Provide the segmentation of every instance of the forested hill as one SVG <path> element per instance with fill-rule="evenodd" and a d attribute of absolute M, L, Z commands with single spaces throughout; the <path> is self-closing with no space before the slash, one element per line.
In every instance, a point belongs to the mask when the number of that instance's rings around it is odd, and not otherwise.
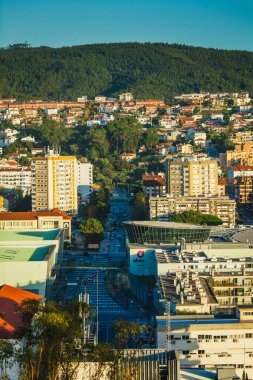
<path fill-rule="evenodd" d="M 244 51 L 231 51 L 193 47 L 182 45 L 171 45 L 159 43 L 119 43 L 115 44 L 99 44 L 57 48 L 42 47 L 38 48 L 23 48 L 1 49 L 0 54 L 0 96 L 15 97 L 21 100 L 33 99 L 56 100 L 75 100 L 78 96 L 85 95 L 92 97 L 99 94 L 110 95 L 116 95 L 125 91 L 132 91 L 136 98 L 160 98 L 167 99 L 173 95 L 185 92 L 200 91 L 231 91 L 248 90 L 253 96 L 253 53 Z"/>

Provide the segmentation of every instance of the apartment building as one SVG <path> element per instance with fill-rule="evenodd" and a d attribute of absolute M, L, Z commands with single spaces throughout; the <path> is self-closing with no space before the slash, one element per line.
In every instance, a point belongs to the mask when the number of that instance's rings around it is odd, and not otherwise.
<path fill-rule="evenodd" d="M 147 196 L 161 196 L 165 195 L 166 191 L 165 181 L 164 174 L 151 174 L 145 173 L 142 177 L 143 189 L 143 193 Z"/>
<path fill-rule="evenodd" d="M 232 272 L 233 273 L 212 273 L 212 277 L 210 277 L 210 283 L 213 293 L 218 301 L 219 305 L 224 306 L 247 305 L 253 305 L 253 285 L 252 272 L 241 271 L 243 272 L 236 273 Z"/>
<path fill-rule="evenodd" d="M 119 100 L 122 101 L 128 101 L 126 102 L 133 100 L 133 94 L 129 92 L 130 93 L 123 93 L 119 95 Z"/>
<path fill-rule="evenodd" d="M 201 276 L 197 273 L 189 272 L 191 271 L 183 272 L 177 272 L 159 276 L 157 286 L 153 291 L 154 306 L 158 312 L 162 309 L 163 314 L 166 310 L 166 304 L 169 300 L 171 304 L 171 309 L 177 313 L 197 313 L 195 314 L 212 313 L 219 307 L 219 304 L 211 289 L 207 279 Z"/>
<path fill-rule="evenodd" d="M 187 154 L 192 154 L 193 152 L 193 145 L 189 144 L 178 144 L 176 145 L 177 151 L 177 153 L 184 154 L 182 155 Z"/>
<path fill-rule="evenodd" d="M 229 150 L 224 153 L 220 153 L 220 164 L 222 168 L 226 170 L 228 168 L 232 166 L 241 165 L 253 165 L 253 141 L 248 141 L 240 144 L 236 144 L 234 150 Z"/>
<path fill-rule="evenodd" d="M 202 131 L 195 130 L 193 129 L 189 129 L 187 132 L 186 137 L 185 135 L 186 140 L 190 140 L 196 145 L 200 146 L 205 147 L 206 143 L 206 132 Z"/>
<path fill-rule="evenodd" d="M 227 182 L 226 178 L 218 177 L 218 196 L 222 196 L 226 195 L 226 188 Z"/>
<path fill-rule="evenodd" d="M 157 348 L 166 348 L 168 337 L 170 347 L 179 352 L 180 362 L 181 369 L 186 368 L 200 368 L 214 370 L 218 367 L 234 367 L 237 375 L 242 379 L 243 371 L 247 373 L 248 379 L 253 380 L 253 306 L 240 306 L 236 308 L 236 317 L 229 319 L 215 318 L 211 316 L 188 315 L 184 317 L 176 316 L 172 316 L 170 322 L 170 332 L 167 331 L 166 315 L 157 317 Z"/>
<path fill-rule="evenodd" d="M 29 167 L 11 166 L 13 167 L 0 167 L 0 187 L 3 187 L 7 189 L 13 189 L 18 188 L 22 190 L 25 194 L 30 193 L 31 189 L 32 181 L 32 177 L 31 168 Z"/>
<path fill-rule="evenodd" d="M 248 130 L 244 131 L 237 131 L 237 132 L 233 134 L 231 141 L 235 144 L 240 144 L 246 142 L 252 142 L 253 140 L 253 134 L 251 130 Z"/>
<path fill-rule="evenodd" d="M 76 169 L 77 171 L 76 176 L 77 174 L 77 191 L 80 197 L 80 204 L 85 203 L 87 202 L 92 191 L 93 181 L 93 166 L 91 163 L 87 162 L 81 162 L 77 161 Z"/>
<path fill-rule="evenodd" d="M 220 310 L 225 311 L 231 314 L 234 306 L 241 305 L 252 305 L 253 298 L 252 294 L 253 288 L 252 271 L 230 272 L 217 272 L 213 269 L 211 270 L 212 274 L 206 269 L 202 273 L 188 270 L 185 272 L 179 270 L 173 273 L 168 273 L 165 275 L 160 275 L 157 283 L 157 287 L 153 289 L 153 299 L 156 310 L 166 312 L 165 304 L 169 301 L 174 312 L 178 313 L 182 312 L 186 314 L 189 313 L 201 314 L 206 313 L 211 314 Z"/>
<path fill-rule="evenodd" d="M 243 204 L 252 203 L 253 201 L 253 182 L 252 180 L 253 176 L 251 177 L 236 177 L 234 180 L 234 193 L 235 199 L 239 204 Z"/>
<path fill-rule="evenodd" d="M 178 248 L 173 250 L 171 247 L 148 246 L 130 246 L 129 253 L 136 256 L 136 252 L 144 251 L 144 256 L 145 266 L 151 270 L 156 277 L 170 273 L 187 273 L 187 271 L 195 273 L 205 274 L 209 274 L 225 273 L 232 277 L 232 274 L 250 272 L 252 277 L 253 269 L 253 249 L 249 248 L 249 244 L 233 243 L 226 243 L 209 242 L 205 243 L 195 244 L 190 243 L 186 244 L 187 249 L 179 251 Z M 149 257 L 150 254 L 153 258 Z"/>
<path fill-rule="evenodd" d="M 37 211 L 50 210 L 55 208 L 73 214 L 77 213 L 77 160 L 75 156 L 61 156 L 50 151 L 46 157 L 34 157 L 32 160 L 32 211 Z"/>
<path fill-rule="evenodd" d="M 179 196 L 177 197 L 150 197 L 149 202 L 149 215 L 151 220 L 168 221 L 172 213 L 180 213 L 185 211 L 192 210 L 199 212 L 203 214 L 207 214 L 214 215 L 220 218 L 223 222 L 224 226 L 235 226 L 235 215 L 236 205 L 235 200 L 229 199 L 229 196 L 211 196 L 207 197 L 201 196 L 197 197 L 189 196 Z"/>
<path fill-rule="evenodd" d="M 205 157 L 202 158 L 194 157 L 187 158 L 183 157 L 174 161 L 167 161 L 165 166 L 166 170 L 166 187 L 167 193 L 171 194 L 174 196 L 191 196 L 214 195 L 218 195 L 218 168 L 217 161 L 209 159 Z"/>
<path fill-rule="evenodd" d="M 253 177 L 253 164 L 252 166 L 246 165 L 237 165 L 228 168 L 228 179 L 231 183 L 236 177 Z"/>

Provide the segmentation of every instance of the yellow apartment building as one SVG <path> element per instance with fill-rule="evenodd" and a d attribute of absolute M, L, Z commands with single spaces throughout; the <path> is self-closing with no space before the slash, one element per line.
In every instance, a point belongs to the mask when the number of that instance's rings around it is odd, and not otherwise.
<path fill-rule="evenodd" d="M 43 157 L 34 157 L 32 160 L 32 211 L 37 211 L 57 209 L 73 214 L 77 213 L 77 160 L 75 156 L 68 156 L 50 155 Z"/>
<path fill-rule="evenodd" d="M 174 196 L 193 196 L 218 195 L 218 165 L 216 160 L 211 160 L 204 157 L 202 159 L 196 158 L 184 158 L 174 161 L 167 161 L 166 166 L 166 187 L 167 193 L 171 194 Z"/>

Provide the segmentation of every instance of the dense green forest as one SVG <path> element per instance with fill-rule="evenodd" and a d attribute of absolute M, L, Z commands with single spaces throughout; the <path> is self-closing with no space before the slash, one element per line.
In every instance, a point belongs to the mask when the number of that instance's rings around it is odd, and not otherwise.
<path fill-rule="evenodd" d="M 230 51 L 187 46 L 174 44 L 152 43 L 115 43 L 113 44 L 99 44 L 57 48 L 42 47 L 36 48 L 9 48 L 0 50 L 0 96 L 11 97 L 16 97 L 20 100 L 39 98 L 47 100 L 75 100 L 78 96 L 85 95 L 92 97 L 99 94 L 110 95 L 116 95 L 125 91 L 132 91 L 136 98 L 160 98 L 167 99 L 176 94 L 184 92 L 248 90 L 253 95 L 253 53 L 244 51 Z"/>

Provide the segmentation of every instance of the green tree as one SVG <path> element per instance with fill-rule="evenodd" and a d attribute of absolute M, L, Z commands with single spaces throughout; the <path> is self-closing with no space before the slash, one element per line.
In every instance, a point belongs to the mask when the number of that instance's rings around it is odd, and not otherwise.
<path fill-rule="evenodd" d="M 134 322 L 127 322 L 126 320 L 122 319 L 118 319 L 113 323 L 114 337 L 114 343 L 116 348 L 121 349 L 127 348 L 127 344 L 131 338 L 134 342 L 137 342 L 140 334 L 143 328 L 136 323 Z"/>
<path fill-rule="evenodd" d="M 112 154 L 113 153 L 119 154 L 125 152 L 136 152 L 140 139 L 143 129 L 142 127 L 134 117 L 129 116 L 125 117 L 116 117 L 114 121 L 110 122 L 108 126 L 108 136 L 111 143 Z"/>
<path fill-rule="evenodd" d="M 93 127 L 86 130 L 83 139 L 82 144 L 84 147 L 84 154 L 87 158 L 93 162 L 95 162 L 101 158 L 105 158 L 109 156 L 109 144 L 106 133 L 105 129 L 101 127 L 97 126 L 93 126 Z"/>
<path fill-rule="evenodd" d="M 80 337 L 81 331 L 79 317 L 79 303 L 72 303 L 68 306 L 64 307 L 52 302 L 47 302 L 44 307 L 38 301 L 30 300 L 24 300 L 17 310 L 18 315 L 23 319 L 24 326 L 19 333 L 20 343 L 17 354 L 17 358 L 20 366 L 20 375 L 23 380 L 53 380 L 58 379 L 59 373 L 65 371 L 66 379 L 70 380 L 74 378 L 77 367 L 79 363 L 79 355 L 75 347 L 75 340 Z M 65 367 L 68 362 L 68 369 Z"/>
<path fill-rule="evenodd" d="M 14 363 L 14 348 L 12 343 L 7 340 L 0 340 L 0 379 L 7 380 L 7 375 L 6 373 L 7 369 L 10 369 Z"/>
<path fill-rule="evenodd" d="M 101 222 L 97 219 L 93 218 L 88 218 L 85 222 L 81 223 L 79 228 L 81 233 L 83 233 L 85 242 L 87 244 L 98 244 L 103 238 L 103 226 Z"/>
<path fill-rule="evenodd" d="M 84 211 L 83 213 L 84 217 L 94 217 L 100 220 L 100 221 L 104 221 L 106 218 L 109 211 L 109 203 L 108 205 L 109 197 L 109 192 L 105 187 L 101 187 L 98 191 L 93 191 L 90 195 L 88 204 L 84 207 Z"/>
<path fill-rule="evenodd" d="M 223 224 L 222 220 L 218 217 L 214 215 L 207 214 L 203 214 L 196 211 L 190 210 L 188 211 L 183 211 L 185 212 L 175 214 L 170 217 L 170 220 L 176 222 L 182 223 L 203 224 L 217 226 Z"/>
<path fill-rule="evenodd" d="M 57 148 L 63 144 L 64 145 L 70 138 L 73 132 L 71 129 L 68 129 L 64 128 L 61 124 L 57 124 L 56 121 L 44 119 L 43 123 L 39 129 L 39 137 L 42 142 L 45 146 L 49 146 L 53 148 Z"/>
<path fill-rule="evenodd" d="M 133 220 L 146 220 L 148 215 L 147 216 L 148 210 L 148 204 L 147 200 L 145 196 L 142 192 L 138 192 L 135 197 L 133 208 L 132 212 Z"/>
<path fill-rule="evenodd" d="M 158 143 L 158 137 L 157 130 L 154 128 L 149 128 L 144 138 L 144 142 L 148 149 L 153 149 Z"/>
<path fill-rule="evenodd" d="M 79 150 L 79 148 L 78 144 L 71 144 L 70 147 L 71 153 L 72 151 L 75 156 L 78 152 Z"/>

